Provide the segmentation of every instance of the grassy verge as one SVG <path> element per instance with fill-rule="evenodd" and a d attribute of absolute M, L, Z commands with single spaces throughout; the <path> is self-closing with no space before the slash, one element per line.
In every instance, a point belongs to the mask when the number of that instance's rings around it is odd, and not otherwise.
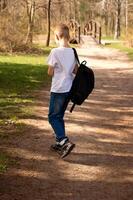
<path fill-rule="evenodd" d="M 7 169 L 7 167 L 9 163 L 9 159 L 6 154 L 2 153 L 0 153 L 0 173 L 4 173 Z"/>
<path fill-rule="evenodd" d="M 49 83 L 49 79 L 47 75 L 46 57 L 24 56 L 0 56 L 0 120 L 0 125 L 3 125 L 7 120 L 10 121 L 16 121 L 19 117 L 23 117 L 24 114 L 28 115 L 32 111 L 28 110 L 28 104 L 32 105 L 34 102 L 34 98 L 33 91 L 34 91 L 39 88 L 43 84 L 47 85 Z"/>
<path fill-rule="evenodd" d="M 115 38 L 112 36 L 102 36 L 102 40 L 113 40 Z"/>
<path fill-rule="evenodd" d="M 108 47 L 118 49 L 121 51 L 126 53 L 131 61 L 133 61 L 133 48 L 126 47 L 124 44 L 119 42 L 120 43 L 113 43 L 108 45 Z"/>
<path fill-rule="evenodd" d="M 7 55 L 0 55 L 0 139 L 1 145 L 5 140 L 6 142 L 12 137 L 22 133 L 25 127 L 20 124 L 19 121 L 20 119 L 29 118 L 33 115 L 33 106 L 35 102 L 35 97 L 34 95 L 37 89 L 38 91 L 42 86 L 46 86 L 51 81 L 47 75 L 47 67 L 46 63 L 47 55 L 51 49 L 49 48 L 44 56 L 33 56 L 11 55 L 13 56 Z M 7 168 L 8 164 L 8 157 L 4 153 L 0 153 L 0 172 L 5 172 Z"/>
<path fill-rule="evenodd" d="M 6 153 L 4 152 L 0 152 L 0 174 L 2 174 L 6 172 L 8 168 L 8 167 L 13 166 L 15 165 L 15 167 L 17 163 L 18 165 L 18 160 L 10 156 Z"/>

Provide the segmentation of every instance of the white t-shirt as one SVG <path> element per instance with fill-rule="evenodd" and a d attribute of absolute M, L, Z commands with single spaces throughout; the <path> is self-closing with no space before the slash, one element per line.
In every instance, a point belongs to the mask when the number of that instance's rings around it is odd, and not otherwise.
<path fill-rule="evenodd" d="M 60 47 L 52 49 L 52 50 L 48 58 L 48 65 L 49 65 L 54 68 L 54 74 L 52 78 L 51 92 L 60 93 L 62 93 L 69 92 L 71 88 L 73 79 L 74 79 L 74 74 L 72 73 L 75 67 L 76 63 L 76 61 L 73 50 L 72 48 Z"/>

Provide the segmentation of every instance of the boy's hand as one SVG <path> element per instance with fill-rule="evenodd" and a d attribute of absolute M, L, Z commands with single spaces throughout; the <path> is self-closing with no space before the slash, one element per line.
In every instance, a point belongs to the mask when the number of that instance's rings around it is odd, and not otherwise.
<path fill-rule="evenodd" d="M 74 69 L 73 72 L 75 74 L 76 74 L 78 69 L 78 65 L 76 64 Z"/>
<path fill-rule="evenodd" d="M 52 66 L 48 66 L 48 74 L 49 76 L 53 76 L 54 74 L 54 68 Z"/>

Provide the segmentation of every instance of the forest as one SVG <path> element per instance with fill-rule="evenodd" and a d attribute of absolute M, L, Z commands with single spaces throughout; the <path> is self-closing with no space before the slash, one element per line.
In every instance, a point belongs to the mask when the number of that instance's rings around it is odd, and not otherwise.
<path fill-rule="evenodd" d="M 68 24 L 71 19 L 76 20 L 80 25 L 81 29 L 81 33 L 83 33 L 83 29 L 86 23 L 92 20 L 99 22 L 102 28 L 102 37 L 110 37 L 114 39 L 121 39 L 127 42 L 126 44 L 131 47 L 133 47 L 133 0 L 0 0 L 0 52 L 12 52 L 16 49 L 23 48 L 24 45 L 30 45 L 36 40 L 36 36 L 40 35 L 47 47 L 50 41 L 50 36 L 52 37 L 54 27 L 57 23 L 64 22 Z"/>

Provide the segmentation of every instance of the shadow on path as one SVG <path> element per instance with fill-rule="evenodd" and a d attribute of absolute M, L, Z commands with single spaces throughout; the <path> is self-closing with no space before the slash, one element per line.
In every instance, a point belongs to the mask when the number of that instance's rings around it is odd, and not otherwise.
<path fill-rule="evenodd" d="M 133 74 L 127 68 L 119 69 L 95 69 L 96 79 L 96 87 L 93 93 L 81 107 L 76 107 L 72 114 L 67 112 L 65 117 L 66 123 L 66 129 L 70 137 L 77 145 L 73 153 L 62 161 L 55 153 L 49 151 L 49 147 L 54 140 L 51 129 L 47 121 L 48 103 L 48 91 L 44 91 L 39 92 L 38 99 L 36 103 L 35 113 L 28 119 L 26 118 L 22 120 L 21 128 L 25 127 L 22 135 L 14 136 L 12 139 L 0 141 L 0 148 L 17 161 L 6 173 L 0 175 L 0 200 L 49 200 L 53 199 L 74 200 L 132 200 L 133 194 L 133 179 L 132 175 L 133 161 L 133 138 L 132 134 L 133 126 L 133 101 L 132 86 Z"/>

